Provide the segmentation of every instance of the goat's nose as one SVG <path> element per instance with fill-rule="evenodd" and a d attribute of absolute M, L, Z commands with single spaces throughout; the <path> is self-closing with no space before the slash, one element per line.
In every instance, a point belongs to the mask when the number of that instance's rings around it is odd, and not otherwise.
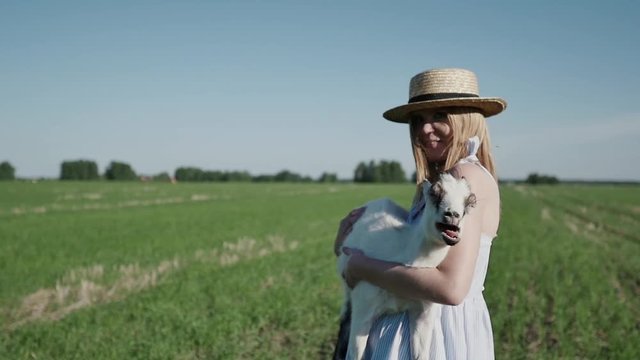
<path fill-rule="evenodd" d="M 453 212 L 451 211 L 447 211 L 443 214 L 446 216 L 457 218 L 461 217 L 460 216 L 458 212 L 454 211 Z"/>

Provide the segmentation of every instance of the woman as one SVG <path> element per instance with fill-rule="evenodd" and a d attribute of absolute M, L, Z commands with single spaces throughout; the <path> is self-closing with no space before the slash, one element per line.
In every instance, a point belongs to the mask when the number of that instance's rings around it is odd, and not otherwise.
<path fill-rule="evenodd" d="M 460 69 L 435 69 L 415 75 L 411 80 L 409 103 L 387 111 L 382 115 L 388 120 L 401 123 L 409 123 L 412 147 L 416 165 L 417 190 L 407 221 L 411 222 L 424 208 L 421 187 L 424 180 L 435 181 L 443 171 L 466 178 L 477 198 L 477 205 L 466 217 L 465 226 L 460 235 L 461 241 L 449 251 L 448 255 L 437 268 L 415 268 L 371 258 L 358 249 L 341 248 L 350 257 L 344 276 L 351 287 L 359 281 L 366 281 L 404 297 L 440 303 L 440 315 L 434 330 L 429 354 L 431 359 L 494 359 L 493 340 L 490 319 L 482 293 L 488 262 L 491 242 L 498 230 L 500 201 L 488 130 L 484 118 L 500 113 L 507 107 L 504 99 L 479 97 L 476 77 L 471 71 Z M 409 319 L 405 313 L 382 316 L 373 324 L 365 353 L 366 359 L 412 359 L 409 341 Z M 353 211 L 341 222 L 335 245 L 336 253 L 341 247 L 342 242 L 363 212 L 362 208 Z"/>

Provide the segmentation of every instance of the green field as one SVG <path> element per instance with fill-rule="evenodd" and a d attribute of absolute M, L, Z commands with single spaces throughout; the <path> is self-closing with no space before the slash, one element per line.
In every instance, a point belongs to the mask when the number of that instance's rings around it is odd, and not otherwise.
<path fill-rule="evenodd" d="M 407 207 L 414 189 L 409 185 L 297 184 L 188 184 L 80 182 L 0 182 L 0 359 L 322 359 L 330 357 L 336 333 L 341 297 L 332 248 L 338 220 L 352 208 L 374 197 L 389 196 Z M 492 316 L 497 359 L 640 359 L 640 186 L 543 186 L 503 185 L 502 226 L 493 247 L 485 295 Z"/>

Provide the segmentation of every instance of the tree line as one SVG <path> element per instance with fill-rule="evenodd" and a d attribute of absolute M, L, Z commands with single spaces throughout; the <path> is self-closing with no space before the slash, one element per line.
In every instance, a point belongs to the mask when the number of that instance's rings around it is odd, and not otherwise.
<path fill-rule="evenodd" d="M 99 172 L 97 162 L 90 160 L 73 160 L 61 162 L 59 180 L 96 180 L 133 181 L 140 180 L 168 182 L 172 181 L 191 182 L 310 182 L 331 183 L 341 181 L 335 173 L 325 172 L 315 179 L 292 172 L 288 170 L 283 170 L 275 174 L 267 174 L 253 175 L 246 171 L 231 171 L 205 170 L 195 167 L 178 167 L 172 177 L 167 171 L 151 176 L 140 176 L 129 164 L 119 161 L 111 161 L 101 176 Z M 352 181 L 359 183 L 401 183 L 409 181 L 415 182 L 416 175 L 415 171 L 408 180 L 400 163 L 396 161 L 382 160 L 378 161 L 370 160 L 371 161 L 358 163 L 354 171 Z M 529 184 L 556 184 L 560 182 L 556 176 L 534 173 L 530 173 L 524 181 Z M 7 161 L 3 161 L 0 165 L 0 180 L 16 180 L 15 167 Z"/>
<path fill-rule="evenodd" d="M 309 182 L 332 183 L 340 181 L 336 173 L 324 172 L 317 178 L 301 175 L 288 170 L 283 170 L 275 174 L 265 174 L 253 175 L 246 171 L 232 171 L 206 170 L 196 167 L 177 167 L 172 177 L 169 173 L 164 172 L 151 176 L 141 176 L 135 172 L 131 165 L 120 161 L 111 161 L 102 175 L 100 174 L 97 163 L 93 160 L 64 160 L 60 166 L 60 180 L 98 180 L 131 181 L 140 180 L 194 182 Z M 354 171 L 353 182 L 372 183 L 382 182 L 387 183 L 407 181 L 404 171 L 399 162 L 383 160 L 377 162 L 373 160 L 367 162 L 362 162 L 357 165 Z M 6 161 L 0 164 L 0 180 L 15 180 L 15 168 Z"/>
<path fill-rule="evenodd" d="M 139 180 L 138 176 L 129 164 L 117 161 L 112 161 L 107 167 L 102 177 L 100 176 L 96 162 L 89 160 L 76 160 L 74 161 L 64 161 L 61 165 L 60 180 L 98 180 L 103 178 L 109 180 L 126 181 Z"/>
<path fill-rule="evenodd" d="M 298 174 L 287 170 L 283 170 L 275 174 L 252 175 L 246 171 L 231 171 L 205 170 L 195 167 L 178 167 L 172 176 L 167 172 L 163 172 L 150 176 L 142 176 L 136 173 L 130 164 L 118 161 L 113 161 L 108 165 L 103 174 L 99 173 L 97 162 L 90 160 L 72 160 L 61 162 L 59 180 L 74 180 L 78 181 L 95 180 L 134 181 L 139 180 L 172 182 L 170 181 L 193 182 L 317 182 L 324 183 L 340 181 L 336 173 L 324 172 L 316 179 Z M 15 180 L 15 169 L 9 162 L 5 161 L 0 164 L 0 180 Z"/>
<path fill-rule="evenodd" d="M 354 174 L 354 182 L 369 183 L 400 183 L 408 181 L 400 163 L 396 161 L 392 161 L 382 160 L 379 162 L 372 160 L 367 163 L 361 162 L 357 165 Z"/>
<path fill-rule="evenodd" d="M 558 184 L 559 182 L 558 178 L 554 176 L 535 173 L 530 173 L 526 179 L 525 182 L 529 184 L 535 185 L 540 184 Z"/>

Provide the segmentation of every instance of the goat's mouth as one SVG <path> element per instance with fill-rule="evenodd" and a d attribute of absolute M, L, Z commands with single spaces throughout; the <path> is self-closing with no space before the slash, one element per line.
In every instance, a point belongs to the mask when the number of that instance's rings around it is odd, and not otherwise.
<path fill-rule="evenodd" d="M 436 228 L 441 231 L 442 239 L 447 245 L 452 246 L 459 242 L 459 234 L 460 228 L 455 225 L 442 223 L 440 222 L 436 222 Z"/>

